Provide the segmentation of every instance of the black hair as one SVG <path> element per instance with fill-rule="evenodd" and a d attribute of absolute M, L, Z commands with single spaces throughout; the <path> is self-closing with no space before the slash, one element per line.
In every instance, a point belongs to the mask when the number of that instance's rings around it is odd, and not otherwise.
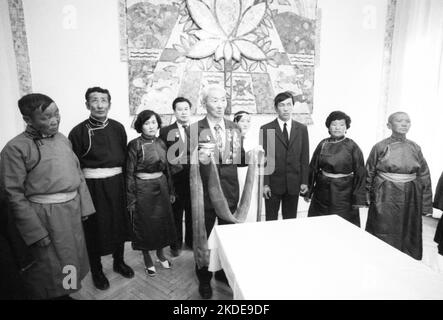
<path fill-rule="evenodd" d="M 241 120 L 244 115 L 250 115 L 250 113 L 246 111 L 238 111 L 238 112 L 234 114 L 234 117 L 233 122 L 237 123 Z"/>
<path fill-rule="evenodd" d="M 43 94 L 37 93 L 32 93 L 24 96 L 18 100 L 18 106 L 20 111 L 23 116 L 32 116 L 33 112 L 38 109 L 41 109 L 42 112 L 51 104 L 54 102 L 49 96 Z"/>
<path fill-rule="evenodd" d="M 111 96 L 109 92 L 109 90 L 99 87 L 91 87 L 93 88 L 88 88 L 85 94 L 85 100 L 88 101 L 89 95 L 94 92 L 97 92 L 107 94 L 108 98 L 108 101 L 110 104 L 111 100 Z"/>
<path fill-rule="evenodd" d="M 172 103 L 172 107 L 175 112 L 176 108 L 176 105 L 181 102 L 186 102 L 188 103 L 190 108 L 192 107 L 192 105 L 190 101 L 186 98 L 182 97 L 177 97 Z"/>
<path fill-rule="evenodd" d="M 325 122 L 326 127 L 329 129 L 331 122 L 337 120 L 345 120 L 347 130 L 348 128 L 349 130 L 351 122 L 351 118 L 345 113 L 341 111 L 334 111 L 330 113 Z"/>
<path fill-rule="evenodd" d="M 138 114 L 136 119 L 134 125 L 135 130 L 139 133 L 143 132 L 143 124 L 153 116 L 155 116 L 156 119 L 158 124 L 158 128 L 161 128 L 162 121 L 160 115 L 155 112 L 151 110 L 144 110 Z"/>
<path fill-rule="evenodd" d="M 277 95 L 274 99 L 274 106 L 276 110 L 277 108 L 277 107 L 279 103 L 286 100 L 290 98 L 294 105 L 294 97 L 289 91 L 285 91 L 278 94 Z"/>

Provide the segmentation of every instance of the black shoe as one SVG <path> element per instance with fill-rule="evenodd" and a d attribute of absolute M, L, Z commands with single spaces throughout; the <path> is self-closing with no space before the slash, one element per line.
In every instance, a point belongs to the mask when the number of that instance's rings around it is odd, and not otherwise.
<path fill-rule="evenodd" d="M 134 276 L 134 272 L 132 268 L 127 265 L 126 265 L 124 261 L 119 261 L 121 262 L 114 262 L 113 266 L 113 270 L 121 275 L 126 278 L 133 278 Z"/>
<path fill-rule="evenodd" d="M 199 286 L 199 290 L 200 296 L 204 299 L 210 299 L 212 296 L 212 289 L 210 284 L 208 283 L 200 283 Z"/>
<path fill-rule="evenodd" d="M 223 270 L 215 272 L 215 276 L 214 276 L 216 280 L 224 283 L 228 286 L 229 286 L 229 283 Z"/>
<path fill-rule="evenodd" d="M 102 290 L 107 290 L 110 286 L 108 279 L 106 277 L 102 271 L 96 273 L 92 273 L 92 279 L 94 284 L 97 289 Z"/>

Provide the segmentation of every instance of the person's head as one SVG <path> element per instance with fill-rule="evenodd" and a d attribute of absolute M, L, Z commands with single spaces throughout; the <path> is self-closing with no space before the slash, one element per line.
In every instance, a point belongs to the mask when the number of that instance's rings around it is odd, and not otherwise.
<path fill-rule="evenodd" d="M 405 112 L 403 112 L 399 111 L 401 112 L 396 112 L 392 114 L 388 117 L 388 121 L 387 126 L 391 131 L 392 129 L 392 134 L 399 135 L 405 135 L 407 134 L 409 130 L 411 125 L 411 121 L 409 115 Z"/>
<path fill-rule="evenodd" d="M 209 86 L 204 92 L 202 102 L 206 109 L 208 117 L 214 119 L 222 119 L 224 115 L 227 105 L 226 92 L 224 88 L 217 86 Z"/>
<path fill-rule="evenodd" d="M 235 113 L 233 121 L 238 124 L 241 130 L 243 136 L 244 135 L 245 135 L 249 129 L 250 125 L 251 117 L 249 112 L 245 111 L 237 111 L 239 112 Z"/>
<path fill-rule="evenodd" d="M 58 132 L 60 121 L 60 117 L 58 107 L 52 99 L 46 95 L 37 93 L 32 93 L 24 96 L 18 100 L 18 106 L 25 122 L 32 127 L 44 135 L 53 135 Z"/>
<path fill-rule="evenodd" d="M 291 119 L 291 117 L 293 110 L 294 103 L 294 99 L 293 95 L 289 92 L 285 92 L 279 93 L 274 99 L 274 106 L 277 113 L 279 119 L 285 122 Z"/>
<path fill-rule="evenodd" d="M 161 126 L 161 119 L 159 115 L 155 112 L 151 110 L 144 110 L 138 114 L 135 122 L 134 125 L 135 130 L 139 133 L 143 133 L 144 135 L 149 137 L 153 137 L 156 135 L 157 131 Z"/>
<path fill-rule="evenodd" d="M 111 96 L 108 90 L 98 87 L 91 87 L 93 88 L 88 88 L 85 94 L 85 98 L 86 102 L 85 103 L 88 110 L 90 110 L 91 116 L 96 119 L 102 121 L 106 120 L 109 110 L 111 106 Z"/>
<path fill-rule="evenodd" d="M 190 119 L 191 108 L 192 106 L 191 102 L 187 99 L 183 97 L 178 97 L 172 102 L 172 107 L 174 111 L 175 116 L 177 120 L 180 124 L 185 124 L 189 123 Z"/>
<path fill-rule="evenodd" d="M 345 113 L 341 111 L 334 111 L 330 113 L 325 122 L 325 124 L 331 137 L 336 137 L 334 138 L 343 137 L 346 133 L 347 129 L 351 128 L 350 127 L 351 122 L 351 118 Z"/>

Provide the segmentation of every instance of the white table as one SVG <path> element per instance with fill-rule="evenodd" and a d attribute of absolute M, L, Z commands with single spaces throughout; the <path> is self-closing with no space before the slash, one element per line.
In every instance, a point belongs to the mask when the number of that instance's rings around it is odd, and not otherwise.
<path fill-rule="evenodd" d="M 262 300 L 271 299 L 291 300 L 300 299 L 443 299 L 443 276 L 428 267 L 336 215 L 330 216 L 215 226 L 209 238 L 209 246 L 211 250 L 210 271 L 215 271 L 223 268 L 233 291 L 234 299 Z"/>

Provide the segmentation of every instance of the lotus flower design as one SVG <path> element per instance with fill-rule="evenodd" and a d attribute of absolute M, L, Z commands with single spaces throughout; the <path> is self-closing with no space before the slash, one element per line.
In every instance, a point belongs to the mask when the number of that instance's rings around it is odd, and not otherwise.
<path fill-rule="evenodd" d="M 206 3 L 200 0 L 186 0 L 186 5 L 190 16 L 199 29 L 189 32 L 199 39 L 189 50 L 186 55 L 188 58 L 197 59 L 203 59 L 213 55 L 216 61 L 223 59 L 227 62 L 235 61 L 240 62 L 242 56 L 248 59 L 258 61 L 266 60 L 267 56 L 264 50 L 255 43 L 251 41 L 249 35 L 258 28 L 260 24 L 265 17 L 267 6 L 266 2 L 243 0 L 213 0 L 213 5 L 211 9 Z"/>

